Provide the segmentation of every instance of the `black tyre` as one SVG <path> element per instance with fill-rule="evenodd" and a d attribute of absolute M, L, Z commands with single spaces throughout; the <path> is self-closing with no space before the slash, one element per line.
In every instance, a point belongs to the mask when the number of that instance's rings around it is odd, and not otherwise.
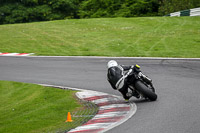
<path fill-rule="evenodd" d="M 150 89 L 143 83 L 140 81 L 136 81 L 135 86 L 138 91 L 144 95 L 145 98 L 146 96 L 149 100 L 153 101 L 156 101 L 157 99 L 157 94 L 155 93 Z"/>

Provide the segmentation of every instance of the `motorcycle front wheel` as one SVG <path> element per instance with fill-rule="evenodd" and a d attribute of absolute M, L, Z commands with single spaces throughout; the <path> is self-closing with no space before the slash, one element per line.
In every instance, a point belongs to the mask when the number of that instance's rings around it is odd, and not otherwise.
<path fill-rule="evenodd" d="M 150 89 L 142 82 L 138 80 L 137 82 L 136 80 L 135 86 L 138 91 L 143 94 L 143 96 L 147 98 L 152 101 L 156 101 L 157 99 L 157 94 Z"/>

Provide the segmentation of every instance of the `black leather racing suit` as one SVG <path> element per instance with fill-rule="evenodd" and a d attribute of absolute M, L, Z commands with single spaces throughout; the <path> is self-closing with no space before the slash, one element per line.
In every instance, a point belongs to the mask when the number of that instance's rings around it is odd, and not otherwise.
<path fill-rule="evenodd" d="M 108 69 L 107 78 L 107 79 L 111 85 L 113 89 L 118 90 L 123 95 L 124 99 L 128 99 L 131 98 L 126 96 L 126 95 L 128 92 L 128 87 L 127 80 L 128 82 L 128 77 L 124 79 L 123 85 L 119 87 L 118 84 L 119 80 L 124 76 L 124 71 L 126 71 L 132 68 L 137 71 L 139 72 L 140 70 L 139 68 L 131 66 L 117 65 L 119 66 L 115 66 Z"/>

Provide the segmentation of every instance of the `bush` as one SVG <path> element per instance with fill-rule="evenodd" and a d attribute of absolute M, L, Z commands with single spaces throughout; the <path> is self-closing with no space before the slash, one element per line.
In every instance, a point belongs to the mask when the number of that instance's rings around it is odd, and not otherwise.
<path fill-rule="evenodd" d="M 150 15 L 154 15 L 157 13 L 158 9 L 158 2 L 155 0 L 84 0 L 80 5 L 79 15 L 81 18 L 96 17 L 126 17 L 141 16 Z"/>
<path fill-rule="evenodd" d="M 31 22 L 38 21 L 43 21 L 60 19 L 69 18 L 74 18 L 77 16 L 76 13 L 78 8 L 76 4 L 75 5 L 76 0 L 18 0 L 2 0 L 2 4 L 3 3 L 0 7 L 0 24 L 13 23 Z"/>

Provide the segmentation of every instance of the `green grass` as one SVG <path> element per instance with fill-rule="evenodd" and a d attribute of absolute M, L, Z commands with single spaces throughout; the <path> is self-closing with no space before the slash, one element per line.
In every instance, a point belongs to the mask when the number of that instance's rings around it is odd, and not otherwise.
<path fill-rule="evenodd" d="M 67 116 L 67 112 L 72 112 L 82 107 L 75 98 L 74 95 L 75 91 L 56 89 L 57 88 L 43 87 L 43 86 L 24 83 L 12 82 L 4 81 L 0 81 L 0 133 L 23 133 L 30 132 L 28 133 L 37 132 L 52 132 L 63 131 L 72 128 L 72 126 L 77 126 L 70 123 L 66 123 Z"/>
<path fill-rule="evenodd" d="M 42 22 L 22 24 L 0 25 L 0 52 L 5 52 L 34 53 L 37 55 L 42 55 L 75 56 L 79 55 L 88 56 L 139 56 L 144 57 L 148 56 L 155 57 L 200 57 L 200 17 L 139 17 L 137 18 L 109 18 L 87 19 L 77 19 Z"/>

